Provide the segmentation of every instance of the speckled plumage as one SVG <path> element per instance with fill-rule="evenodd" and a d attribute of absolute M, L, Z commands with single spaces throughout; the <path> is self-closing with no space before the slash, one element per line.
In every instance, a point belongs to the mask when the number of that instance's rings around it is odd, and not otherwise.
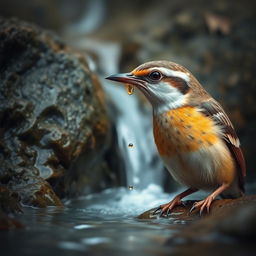
<path fill-rule="evenodd" d="M 219 133 L 221 133 L 220 129 L 217 128 L 212 120 L 204 116 L 200 111 L 196 111 L 196 109 L 188 106 L 168 111 L 160 115 L 154 115 L 153 120 L 154 136 L 157 147 L 158 145 L 158 150 L 161 156 L 172 156 L 173 154 L 177 154 L 177 152 L 190 152 L 195 151 L 202 147 L 207 147 L 214 144 L 217 141 Z"/>
<path fill-rule="evenodd" d="M 199 207 L 201 213 L 206 208 L 208 211 L 213 200 L 219 195 L 226 197 L 237 197 L 241 196 L 244 189 L 244 178 L 246 171 L 245 163 L 239 140 L 235 132 L 233 125 L 219 103 L 212 98 L 204 89 L 197 80 L 187 69 L 176 63 L 167 61 L 151 61 L 143 64 L 136 68 L 130 73 L 114 75 L 108 78 L 109 79 L 125 83 L 129 83 L 135 86 L 142 91 L 152 105 L 153 114 L 154 137 L 160 155 L 169 171 L 175 180 L 189 187 L 190 188 L 178 195 L 171 201 L 164 205 L 160 206 L 161 212 L 168 212 L 176 205 L 180 204 L 182 198 L 200 189 L 209 190 L 214 190 L 211 194 L 203 200 L 196 203 L 194 207 Z"/>
<path fill-rule="evenodd" d="M 180 183 L 193 188 L 208 190 L 216 188 L 224 182 L 228 182 L 232 183 L 235 179 L 235 164 L 229 150 L 225 144 L 220 138 L 221 130 L 212 119 L 208 118 L 202 113 L 194 108 L 186 106 L 177 109 L 171 110 L 161 115 L 153 116 L 153 127 L 155 142 L 157 146 L 159 153 L 171 175 Z M 233 187 L 228 192 L 235 197 L 239 194 L 239 190 Z"/>

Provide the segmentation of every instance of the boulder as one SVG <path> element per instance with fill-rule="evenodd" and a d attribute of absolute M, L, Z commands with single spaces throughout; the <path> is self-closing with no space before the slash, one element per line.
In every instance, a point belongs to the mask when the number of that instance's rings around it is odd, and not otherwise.
<path fill-rule="evenodd" d="M 121 177 L 111 171 L 108 151 L 114 148 L 111 122 L 106 112 L 104 94 L 100 84 L 95 74 L 91 72 L 86 60 L 82 54 L 74 51 L 67 46 L 53 33 L 44 30 L 34 25 L 14 19 L 6 19 L 0 18 L 0 158 L 0 185 L 16 195 L 23 204 L 44 207 L 49 205 L 62 206 L 60 198 L 72 194 L 77 194 L 86 188 L 90 192 L 118 184 Z"/>

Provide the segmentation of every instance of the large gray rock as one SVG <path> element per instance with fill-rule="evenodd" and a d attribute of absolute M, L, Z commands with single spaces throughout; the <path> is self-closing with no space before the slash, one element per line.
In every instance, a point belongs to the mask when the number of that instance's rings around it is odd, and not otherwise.
<path fill-rule="evenodd" d="M 90 71 L 86 61 L 80 54 L 74 52 L 61 42 L 57 36 L 30 24 L 13 19 L 8 20 L 0 19 L 0 128 L 0 183 L 12 192 L 16 192 L 23 204 L 38 206 L 61 205 L 60 197 L 79 192 L 86 187 L 88 191 L 94 191 L 112 185 L 118 184 L 120 177 L 111 172 L 107 162 L 102 160 L 106 157 L 106 150 L 110 147 L 111 137 L 111 124 L 105 110 L 105 101 L 102 89 L 95 75 Z"/>

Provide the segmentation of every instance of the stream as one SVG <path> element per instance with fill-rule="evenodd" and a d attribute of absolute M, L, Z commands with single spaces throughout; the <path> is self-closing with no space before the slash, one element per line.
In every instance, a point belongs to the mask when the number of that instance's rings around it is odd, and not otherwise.
<path fill-rule="evenodd" d="M 24 208 L 24 214 L 19 216 L 19 220 L 27 227 L 19 230 L 12 230 L 7 233 L 0 233 L 2 255 L 90 255 L 132 255 L 166 255 L 170 252 L 170 248 L 164 245 L 166 240 L 172 236 L 181 226 L 174 222 L 170 225 L 172 221 L 163 219 L 147 220 L 136 219 L 137 215 L 148 209 L 166 201 L 171 196 L 162 192 L 161 188 L 156 185 L 152 184 L 140 191 L 132 190 L 125 188 L 109 189 L 97 194 L 93 194 L 82 197 L 75 200 L 66 201 L 64 208 L 49 207 L 45 209 Z M 15 246 L 11 243 L 15 240 Z"/>

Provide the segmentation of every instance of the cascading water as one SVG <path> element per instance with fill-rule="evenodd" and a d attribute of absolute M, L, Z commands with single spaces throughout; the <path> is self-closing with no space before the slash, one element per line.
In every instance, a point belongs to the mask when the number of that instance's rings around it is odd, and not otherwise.
<path fill-rule="evenodd" d="M 157 154 L 156 147 L 153 139 L 151 109 L 142 105 L 136 95 L 128 95 L 123 86 L 111 82 L 105 79 L 106 76 L 119 72 L 118 66 L 120 55 L 120 46 L 112 42 L 102 43 L 98 41 L 87 40 L 81 40 L 75 45 L 81 49 L 85 49 L 96 52 L 99 57 L 97 70 L 101 70 L 101 82 L 106 93 L 109 97 L 115 111 L 114 121 L 117 132 L 119 149 L 122 154 L 125 164 L 125 168 L 127 179 L 127 187 L 118 189 L 115 188 L 105 191 L 100 195 L 90 195 L 80 199 L 85 200 L 87 209 L 92 208 L 105 213 L 109 213 L 113 214 L 125 211 L 127 214 L 127 206 L 130 210 L 129 214 L 137 214 L 143 211 L 158 205 L 168 200 L 169 196 L 163 192 L 162 188 L 163 174 L 163 165 Z M 96 68 L 94 62 L 89 62 L 90 68 L 96 72 Z M 104 202 L 104 208 L 102 205 Z"/>
<path fill-rule="evenodd" d="M 128 185 L 138 189 L 144 189 L 150 184 L 155 184 L 160 185 L 162 181 L 162 165 L 156 154 L 156 147 L 153 140 L 152 131 L 151 114 L 149 109 L 143 109 L 135 95 L 128 95 L 120 85 L 114 85 L 106 82 L 104 87 L 106 91 L 111 97 L 118 111 L 118 114 L 115 119 L 116 128 L 117 130 L 119 147 L 124 159 Z"/>
<path fill-rule="evenodd" d="M 127 211 L 127 206 L 129 206 L 131 213 L 136 214 L 169 200 L 169 195 L 165 194 L 162 189 L 163 175 L 163 165 L 157 154 L 156 147 L 153 139 L 151 109 L 141 103 L 136 95 L 128 95 L 124 87 L 119 84 L 115 84 L 105 79 L 106 76 L 120 72 L 118 69 L 121 55 L 121 47 L 118 43 L 95 40 L 79 36 L 76 40 L 72 40 L 73 45 L 82 50 L 93 52 L 97 55 L 98 61 L 98 68 L 93 61 L 89 61 L 90 69 L 101 75 L 101 82 L 106 93 L 109 97 L 116 110 L 114 118 L 115 125 L 117 132 L 119 148 L 124 160 L 127 179 L 127 187 L 119 189 L 112 189 L 105 191 L 98 199 L 98 195 L 88 195 L 85 199 L 88 203 L 87 208 L 96 207 L 98 210 L 104 208 L 105 211 L 115 209 L 112 213 L 123 211 Z M 86 27 L 89 31 L 92 24 L 85 24 L 87 20 L 86 18 L 76 25 L 80 28 Z M 95 16 L 95 24 L 98 23 Z"/>
<path fill-rule="evenodd" d="M 100 57 L 99 64 L 102 75 L 101 76 L 101 81 L 105 91 L 113 103 L 117 113 L 114 118 L 115 125 L 117 130 L 118 141 L 119 147 L 124 159 L 128 186 L 131 186 L 137 189 L 145 189 L 150 184 L 160 185 L 162 181 L 162 172 L 163 166 L 157 155 L 156 148 L 153 138 L 152 127 L 151 109 L 143 107 L 140 103 L 136 95 L 129 95 L 121 85 L 110 82 L 103 78 L 111 74 L 114 74 L 118 72 L 118 65 L 120 54 L 120 47 L 114 43 L 102 43 L 88 40 L 80 41 L 78 45 L 80 48 L 84 48 L 96 51 L 99 57 Z M 90 67 L 93 71 L 95 67 L 93 62 L 92 61 Z"/>

